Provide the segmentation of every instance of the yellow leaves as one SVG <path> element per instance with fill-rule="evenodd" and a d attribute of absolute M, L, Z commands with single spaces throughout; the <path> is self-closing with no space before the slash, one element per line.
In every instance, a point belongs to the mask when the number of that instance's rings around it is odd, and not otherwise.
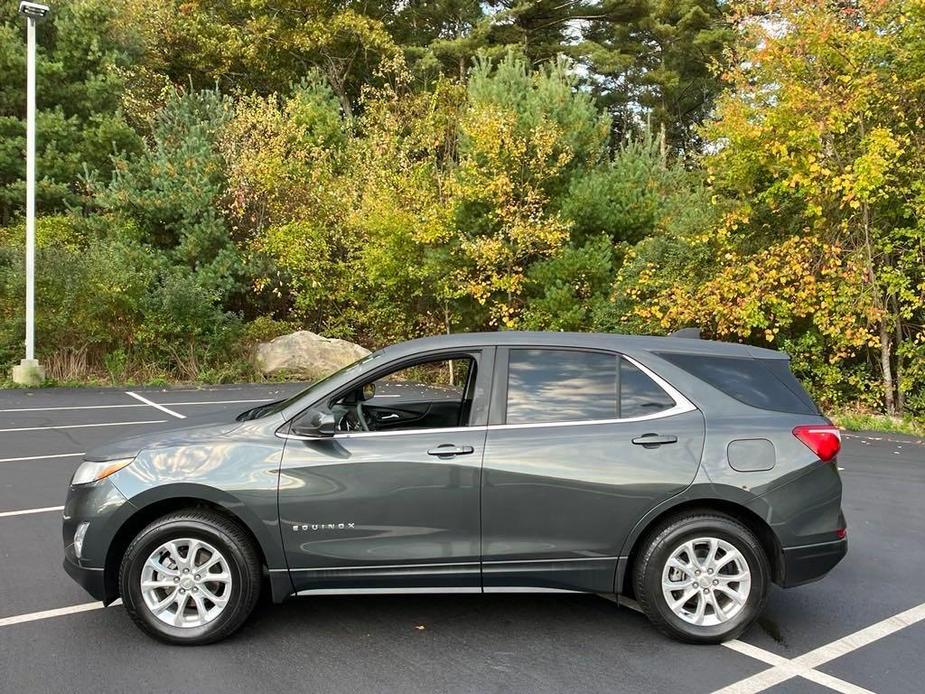
<path fill-rule="evenodd" d="M 835 344 L 851 350 L 863 346 L 869 335 L 870 300 L 865 290 L 861 265 L 846 261 L 843 249 L 812 236 L 793 236 L 749 257 L 728 251 L 720 256 L 720 263 L 710 279 L 688 284 L 680 277 L 665 289 L 660 287 L 661 276 L 657 273 L 639 275 L 640 303 L 635 310 L 635 315 L 648 321 L 668 326 L 695 324 L 712 326 L 717 335 L 740 339 L 752 337 L 756 331 L 769 345 L 776 341 L 781 330 L 789 329 L 798 320 L 809 320 Z"/>

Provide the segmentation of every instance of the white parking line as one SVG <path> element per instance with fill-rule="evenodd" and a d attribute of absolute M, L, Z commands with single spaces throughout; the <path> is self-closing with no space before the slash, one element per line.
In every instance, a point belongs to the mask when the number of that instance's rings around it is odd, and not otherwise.
<path fill-rule="evenodd" d="M 925 603 L 919 605 L 793 659 L 786 659 L 740 641 L 731 641 L 724 644 L 728 648 L 771 664 L 773 667 L 716 691 L 715 694 L 754 694 L 772 687 L 793 677 L 802 677 L 836 690 L 853 694 L 859 694 L 867 690 L 815 670 L 819 666 L 845 655 L 925 619 Z"/>
<path fill-rule="evenodd" d="M 34 514 L 57 511 L 63 510 L 64 506 L 56 506 L 54 507 L 47 507 L 14 511 L 0 512 L 0 518 L 4 517 L 8 517 Z"/>
<path fill-rule="evenodd" d="M 0 459 L 0 463 L 16 462 L 46 459 L 50 459 L 74 457 L 82 456 L 84 452 L 78 452 L 74 453 L 55 454 L 45 455 L 41 455 L 20 457 L 4 458 Z"/>
<path fill-rule="evenodd" d="M 12 408 L 0 409 L 0 413 L 37 412 L 104 409 L 137 408 L 148 406 L 141 403 L 136 403 L 127 404 L 124 403 L 120 404 L 89 405 L 81 406 L 68 406 L 46 407 L 24 408 Z M 269 402 L 272 398 L 261 398 L 257 399 L 241 399 L 231 400 L 175 402 L 159 403 L 165 406 L 191 406 L 237 404 Z"/>
<path fill-rule="evenodd" d="M 170 420 L 143 420 L 141 421 L 118 422 L 102 423 L 67 425 L 60 425 L 33 427 L 8 428 L 0 429 L 0 433 L 7 432 L 71 429 L 95 427 L 102 427 L 151 424 L 164 423 Z"/>
<path fill-rule="evenodd" d="M 163 412 L 180 419 L 185 419 L 186 416 L 154 402 L 132 391 L 126 391 L 126 395 L 134 398 L 145 404 L 155 408 Z"/>
<path fill-rule="evenodd" d="M 0 627 L 8 626 L 57 617 L 72 614 L 90 611 L 100 609 L 107 607 L 101 602 L 95 602 L 91 603 L 87 603 L 49 610 L 18 615 L 4 618 L 0 618 Z M 118 599 L 111 604 L 114 606 L 121 603 L 121 599 Z"/>
<path fill-rule="evenodd" d="M 799 676 L 845 694 L 874 694 L 865 689 L 839 679 L 833 676 L 814 670 L 801 670 L 795 669 L 792 676 Z M 790 660 L 745 642 L 735 640 L 722 644 L 725 646 L 742 654 L 784 669 L 789 669 Z"/>

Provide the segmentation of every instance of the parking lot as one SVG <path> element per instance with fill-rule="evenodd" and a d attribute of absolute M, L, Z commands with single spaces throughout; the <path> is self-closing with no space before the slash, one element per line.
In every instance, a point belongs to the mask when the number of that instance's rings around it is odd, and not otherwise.
<path fill-rule="evenodd" d="M 101 609 L 61 569 L 60 513 L 68 481 L 83 452 L 108 441 L 221 411 L 231 414 L 296 391 L 297 385 L 261 385 L 187 389 L 58 389 L 0 391 L 0 691 L 7 692 L 220 692 L 256 691 L 415 692 L 454 691 L 503 692 L 604 691 L 651 692 L 864 692 L 922 692 L 925 664 L 925 443 L 891 434 L 847 435 L 839 461 L 845 488 L 844 508 L 849 524 L 849 556 L 823 581 L 788 591 L 774 588 L 762 620 L 739 640 L 722 646 L 686 646 L 669 641 L 652 629 L 642 615 L 596 596 L 563 595 L 317 597 L 259 606 L 253 618 L 235 637 L 211 647 L 183 648 L 164 646 L 139 633 L 119 606 Z"/>

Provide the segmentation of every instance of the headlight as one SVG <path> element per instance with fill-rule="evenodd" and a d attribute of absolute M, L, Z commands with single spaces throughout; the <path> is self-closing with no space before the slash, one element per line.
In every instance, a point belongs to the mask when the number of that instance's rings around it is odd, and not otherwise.
<path fill-rule="evenodd" d="M 82 548 L 83 541 L 89 525 L 89 522 L 83 522 L 78 525 L 74 534 L 73 541 L 74 548 L 77 558 L 81 558 Z"/>
<path fill-rule="evenodd" d="M 111 475 L 127 466 L 133 462 L 134 458 L 121 459 L 101 462 L 84 461 L 75 472 L 71 482 L 72 485 L 79 485 L 86 484 L 101 480 Z"/>

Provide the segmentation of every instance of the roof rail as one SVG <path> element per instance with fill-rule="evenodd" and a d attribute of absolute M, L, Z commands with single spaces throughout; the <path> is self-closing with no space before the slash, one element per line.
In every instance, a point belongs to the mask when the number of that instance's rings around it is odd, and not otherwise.
<path fill-rule="evenodd" d="M 669 334 L 668 337 L 695 339 L 701 339 L 701 332 L 699 327 L 687 327 L 675 331 Z"/>

